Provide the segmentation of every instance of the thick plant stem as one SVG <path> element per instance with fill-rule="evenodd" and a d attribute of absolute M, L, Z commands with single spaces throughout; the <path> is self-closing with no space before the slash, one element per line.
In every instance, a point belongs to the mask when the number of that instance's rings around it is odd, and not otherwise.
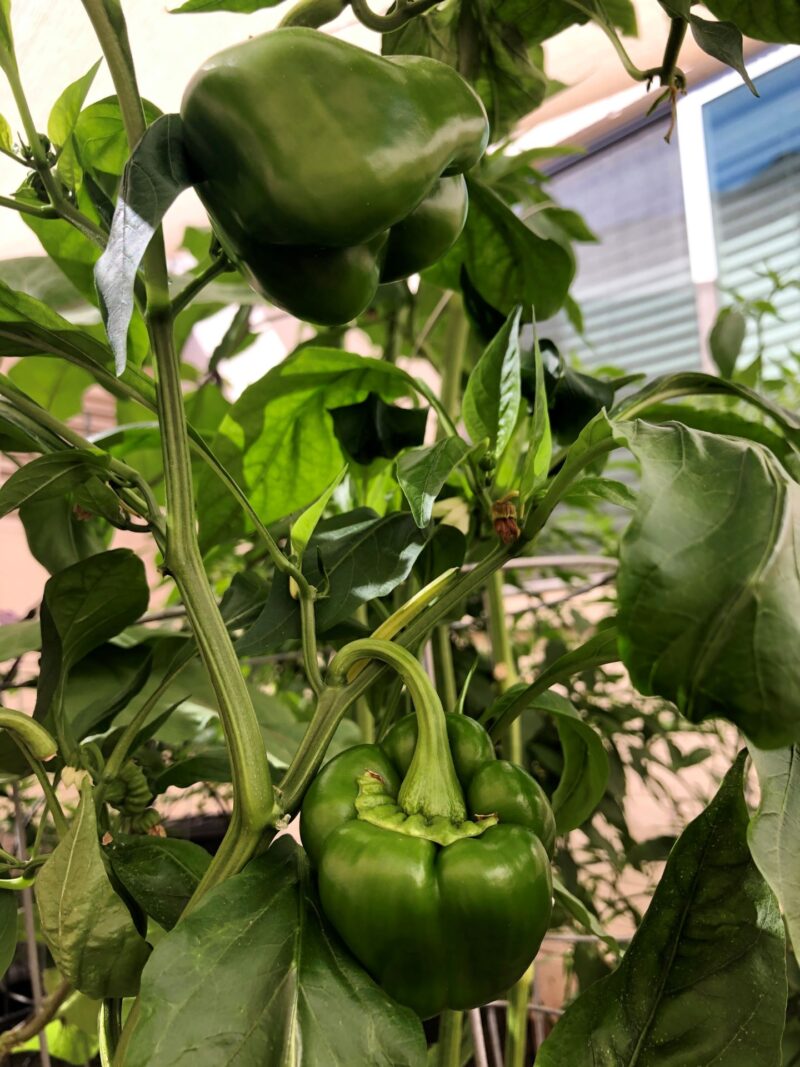
<path fill-rule="evenodd" d="M 682 45 L 684 41 L 688 27 L 688 21 L 683 18 L 672 18 L 670 26 L 670 30 L 659 75 L 662 86 L 672 86 L 675 79 L 677 63 Z"/>
<path fill-rule="evenodd" d="M 240 869 L 255 852 L 264 829 L 278 818 L 267 756 L 255 712 L 229 635 L 205 573 L 198 544 L 188 436 L 178 355 L 175 351 L 164 242 L 160 229 L 151 242 L 144 260 L 147 301 L 146 320 L 157 371 L 157 407 L 162 440 L 167 508 L 165 563 L 180 592 L 203 661 L 214 689 L 232 768 L 234 803 L 230 824 L 221 845 L 190 903 L 193 907 L 206 891 Z M 130 150 L 145 132 L 145 120 L 121 6 L 110 5 L 103 0 L 82 0 L 100 43 L 117 93 Z"/>
<path fill-rule="evenodd" d="M 505 692 L 518 681 L 518 677 L 508 630 L 503 595 L 503 572 L 498 570 L 491 575 L 487 583 L 487 598 L 489 610 L 489 622 L 493 659 L 495 666 L 495 676 L 501 692 Z M 508 757 L 512 762 L 519 764 L 522 760 L 521 724 L 518 718 L 511 723 L 505 740 Z"/>
<path fill-rule="evenodd" d="M 437 1054 L 437 1067 L 461 1067 L 461 1052 L 464 1015 L 459 1011 L 444 1011 L 440 1018 Z"/>
<path fill-rule="evenodd" d="M 457 689 L 450 636 L 450 629 L 448 624 L 444 623 L 436 627 L 435 638 L 434 659 L 437 684 L 442 697 L 442 701 L 446 711 L 451 712 L 456 710 L 458 699 Z"/>
<path fill-rule="evenodd" d="M 148 315 L 152 343 L 159 375 L 158 396 L 167 503 L 166 566 L 176 581 L 204 663 L 214 689 L 231 760 L 234 796 L 234 815 L 223 843 L 195 894 L 199 895 L 244 864 L 252 855 L 262 832 L 275 818 L 272 782 L 263 741 L 248 690 L 227 630 L 204 570 L 196 536 L 196 522 L 188 442 L 182 396 L 179 362 L 173 344 L 171 320 L 167 314 Z"/>
<path fill-rule="evenodd" d="M 504 1067 L 525 1067 L 527 1048 L 529 1020 L 529 1013 L 528 1009 L 534 971 L 532 964 L 511 990 L 508 997 L 506 1039 L 505 1046 Z"/>

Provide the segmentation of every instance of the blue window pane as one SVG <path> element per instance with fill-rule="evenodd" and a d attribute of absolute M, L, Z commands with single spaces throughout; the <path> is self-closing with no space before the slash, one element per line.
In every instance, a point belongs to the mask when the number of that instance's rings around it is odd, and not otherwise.
<path fill-rule="evenodd" d="M 773 294 L 773 283 L 763 275 L 767 269 L 776 272 L 783 280 L 800 279 L 800 58 L 761 76 L 755 81 L 760 95 L 757 99 L 743 85 L 704 106 L 704 124 L 721 285 L 723 290 L 734 290 L 751 300 L 772 298 L 781 318 L 767 317 L 762 325 L 766 362 L 783 361 L 791 349 L 800 350 L 800 290 L 791 287 Z M 758 344 L 753 329 L 747 339 L 746 356 L 754 356 Z"/>

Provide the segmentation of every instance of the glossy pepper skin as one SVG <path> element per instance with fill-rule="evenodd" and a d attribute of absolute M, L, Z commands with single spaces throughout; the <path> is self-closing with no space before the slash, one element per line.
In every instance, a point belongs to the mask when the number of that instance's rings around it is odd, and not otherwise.
<path fill-rule="evenodd" d="M 427 1019 L 445 1009 L 466 1009 L 485 1003 L 506 992 L 532 962 L 548 926 L 553 899 L 549 859 L 555 836 L 554 816 L 540 786 L 520 768 L 495 758 L 491 739 L 480 724 L 462 715 L 447 715 L 447 732 L 453 761 L 470 817 L 497 815 L 496 825 L 445 845 L 366 822 L 356 809 L 360 780 L 379 775 L 388 793 L 395 797 L 411 762 L 417 738 L 417 719 L 412 715 L 395 724 L 381 745 L 361 745 L 339 754 L 325 766 L 309 789 L 302 807 L 301 837 L 317 873 L 322 909 L 351 951 L 389 994 Z"/>
<path fill-rule="evenodd" d="M 418 56 L 380 57 L 308 27 L 286 27 L 246 41 L 207 60 L 188 85 L 181 108 L 185 145 L 198 192 L 223 246 L 257 291 L 300 318 L 327 324 L 350 322 L 369 304 L 379 283 L 404 277 L 434 263 L 457 240 L 466 219 L 467 195 L 463 174 L 478 162 L 488 141 L 488 123 L 480 99 L 450 66 Z"/>

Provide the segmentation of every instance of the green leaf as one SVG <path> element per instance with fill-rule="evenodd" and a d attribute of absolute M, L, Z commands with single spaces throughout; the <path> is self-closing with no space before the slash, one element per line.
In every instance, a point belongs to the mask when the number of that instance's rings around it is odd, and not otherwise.
<path fill-rule="evenodd" d="M 733 376 L 737 360 L 741 352 L 746 333 L 747 325 L 746 319 L 736 307 L 726 307 L 721 309 L 709 337 L 710 353 L 723 378 L 729 379 Z"/>
<path fill-rule="evenodd" d="M 470 447 L 461 437 L 446 437 L 433 445 L 404 452 L 398 457 L 396 465 L 397 480 L 407 500 L 416 524 L 422 529 L 431 522 L 433 505 L 440 491 L 452 473 L 471 451 Z"/>
<path fill-rule="evenodd" d="M 606 789 L 609 769 L 608 758 L 600 737 L 590 725 L 582 720 L 570 702 L 551 691 L 540 694 L 530 705 L 533 709 L 554 717 L 564 758 L 564 766 L 558 786 L 551 799 L 558 832 L 564 834 L 582 825 L 595 810 Z"/>
<path fill-rule="evenodd" d="M 98 1050 L 98 1041 L 96 1036 L 91 1035 L 74 1025 L 58 1018 L 47 1024 L 43 1031 L 50 1056 L 57 1057 L 58 1061 L 82 1067 L 94 1059 Z M 40 1049 L 40 1039 L 38 1035 L 21 1045 L 15 1047 L 15 1051 L 21 1052 L 26 1051 L 38 1053 Z"/>
<path fill-rule="evenodd" d="M 0 279 L 13 290 L 21 290 L 30 296 L 42 302 L 49 308 L 61 314 L 80 314 L 86 310 L 86 302 L 74 285 L 66 278 L 62 270 L 47 256 L 36 255 L 10 259 L 0 262 Z M 13 372 L 16 368 L 12 366 L 8 375 L 13 378 Z"/>
<path fill-rule="evenodd" d="M 134 150 L 125 170 L 107 246 L 95 268 L 95 278 L 108 335 L 115 358 L 115 364 L 118 376 L 126 366 L 128 328 L 134 308 L 134 285 L 139 265 L 150 242 L 165 213 L 180 193 L 192 184 L 183 148 L 181 121 L 179 115 L 164 115 L 150 125 Z"/>
<path fill-rule="evenodd" d="M 84 169 L 117 176 L 122 174 L 129 157 L 128 140 L 118 100 L 113 96 L 90 105 L 81 112 L 75 125 L 74 138 L 80 162 Z M 161 114 L 160 110 L 146 99 L 143 103 L 146 121 L 150 126 Z"/>
<path fill-rule="evenodd" d="M 535 386 L 532 416 L 530 422 L 529 446 L 524 459 L 519 489 L 521 499 L 526 505 L 534 493 L 543 486 L 547 479 L 552 455 L 552 439 L 542 355 L 535 323 L 533 329 L 534 373 Z"/>
<path fill-rule="evenodd" d="M 73 135 L 78 117 L 101 62 L 99 59 L 83 76 L 68 86 L 57 100 L 52 109 L 48 121 L 48 135 L 52 143 L 61 148 L 57 165 L 58 173 L 70 188 L 75 189 L 79 184 L 82 172 L 73 142 Z"/>
<path fill-rule="evenodd" d="M 550 319 L 563 305 L 575 271 L 575 260 L 570 248 L 549 237 L 541 237 L 532 231 L 496 193 L 478 181 L 469 181 L 470 209 L 465 230 L 454 251 L 461 256 L 474 286 L 485 300 L 505 314 L 509 314 L 516 305 L 533 306 L 538 320 Z"/>
<path fill-rule="evenodd" d="M 13 152 L 13 136 L 11 128 L 4 116 L 0 115 L 0 149 L 9 152 Z"/>
<path fill-rule="evenodd" d="M 335 937 L 323 924 L 304 853 L 289 839 L 284 837 L 243 871 L 212 890 L 157 946 L 143 974 L 139 1018 L 120 1067 L 215 1067 L 234 1062 L 241 1067 L 258 1067 L 290 1063 L 305 1067 L 425 1067 L 426 1051 L 421 1024 L 412 1012 L 392 1002 L 340 946 Z"/>
<path fill-rule="evenodd" d="M 798 841 L 800 837 L 800 745 L 765 753 L 751 745 L 750 753 L 759 777 L 761 796 L 758 810 L 751 820 L 748 830 L 748 840 L 754 861 L 777 897 L 783 911 L 795 955 L 800 959 L 800 865 L 797 857 Z"/>
<path fill-rule="evenodd" d="M 402 449 L 420 445 L 424 439 L 428 408 L 403 408 L 385 403 L 376 393 L 369 393 L 366 399 L 357 403 L 328 409 L 331 416 L 335 435 L 344 453 L 356 463 L 367 466 L 379 458 L 393 459 Z"/>
<path fill-rule="evenodd" d="M 169 9 L 169 13 L 175 14 L 180 13 L 195 13 L 227 11 L 246 14 L 252 13 L 262 9 L 275 6 L 283 0 L 187 0 L 179 7 Z"/>
<path fill-rule="evenodd" d="M 40 628 L 38 620 L 33 619 L 24 621 L 11 623 L 0 626 L 0 663 L 15 659 L 29 651 L 38 651 L 41 646 Z"/>
<path fill-rule="evenodd" d="M 138 992 L 140 974 L 150 948 L 136 930 L 127 907 L 114 891 L 107 875 L 99 843 L 94 800 L 90 783 L 84 779 L 79 808 L 67 834 L 49 857 L 37 875 L 35 890 L 42 932 L 59 970 L 77 989 L 93 998 L 133 996 Z"/>
<path fill-rule="evenodd" d="M 106 642 L 91 652 L 72 668 L 64 689 L 63 715 L 72 736 L 80 740 L 93 733 L 99 733 L 107 729 L 117 714 L 126 708 L 134 697 L 143 689 L 151 674 L 153 654 L 152 649 L 146 645 L 124 648 Z"/>
<path fill-rule="evenodd" d="M 639 421 L 614 424 L 615 438 L 629 447 L 643 467 L 636 514 L 621 541 L 618 586 L 620 653 L 636 687 L 644 694 L 657 694 L 674 702 L 693 722 L 720 715 L 734 722 L 761 748 L 776 748 L 800 739 L 800 662 L 793 652 L 800 644 L 800 573 L 796 564 L 800 547 L 800 489 L 768 450 L 751 442 L 703 433 L 678 424 L 655 426 Z"/>
<path fill-rule="evenodd" d="M 744 59 L 742 32 L 732 23 L 711 21 L 693 14 L 688 17 L 692 32 L 697 43 L 704 52 L 730 67 L 741 75 L 745 83 L 754 95 L 758 97 L 758 92 L 747 71 Z"/>
<path fill-rule="evenodd" d="M 114 875 L 143 911 L 165 929 L 169 930 L 174 927 L 210 864 L 211 856 L 203 848 L 186 840 L 117 834 L 106 850 Z"/>
<path fill-rule="evenodd" d="M 25 214 L 20 217 L 36 237 L 49 258 L 72 284 L 88 305 L 96 306 L 98 302 L 94 279 L 94 267 L 101 253 L 97 245 L 82 232 L 63 219 L 44 219 Z M 81 190 L 78 195 L 77 207 L 92 218 L 95 214 L 85 192 Z M 26 292 L 30 288 L 25 280 L 21 286 Z"/>
<path fill-rule="evenodd" d="M 620 946 L 614 937 L 606 932 L 596 915 L 578 898 L 570 892 L 557 876 L 553 876 L 553 892 L 555 900 L 586 932 L 595 936 L 617 955 L 621 954 Z"/>
<path fill-rule="evenodd" d="M 721 407 L 700 407 L 688 404 L 679 404 L 670 403 L 651 407 L 647 411 L 647 421 L 660 423 L 671 422 L 678 422 L 695 429 L 714 434 L 742 438 L 760 443 L 768 448 L 787 468 L 795 451 L 785 437 L 775 432 L 762 421 L 747 418 L 739 412 Z"/>
<path fill-rule="evenodd" d="M 800 43 L 800 8 L 795 0 L 704 0 L 704 4 L 717 19 L 733 22 L 744 35 L 760 41 L 775 43 Z"/>
<path fill-rule="evenodd" d="M 319 586 L 327 579 L 328 595 L 317 602 L 317 627 L 321 634 L 352 615 L 361 604 L 387 595 L 406 579 L 426 543 L 428 535 L 418 529 L 410 514 L 394 513 L 379 518 L 367 508 L 327 521 L 318 528 L 305 553 L 304 574 L 312 585 Z M 276 575 L 262 611 L 252 626 L 236 644 L 239 655 L 262 655 L 300 637 L 300 619 L 298 603 L 290 594 L 288 579 L 283 575 Z"/>
<path fill-rule="evenodd" d="M 162 772 L 152 783 L 153 792 L 157 795 L 164 792 L 170 787 L 187 788 L 199 782 L 231 782 L 231 769 L 226 748 L 218 747 L 208 749 L 186 759 L 178 760 Z"/>
<path fill-rule="evenodd" d="M 462 414 L 467 430 L 475 445 L 488 438 L 490 449 L 501 455 L 514 431 L 521 400 L 519 333 L 521 308 L 517 306 L 509 315 L 503 327 L 484 351 L 468 380 L 462 403 Z"/>
<path fill-rule="evenodd" d="M 57 573 L 81 561 L 104 551 L 108 540 L 108 527 L 97 521 L 80 518 L 76 515 L 73 501 L 67 497 L 25 503 L 19 510 L 19 517 L 22 522 L 31 555 L 52 575 Z"/>
<path fill-rule="evenodd" d="M 298 351 L 244 391 L 223 420 L 212 447 L 215 454 L 246 491 L 261 520 L 268 524 L 308 505 L 320 495 L 342 467 L 344 458 L 333 431 L 329 408 L 357 402 L 373 391 L 387 401 L 415 393 L 414 381 L 395 365 L 336 349 L 311 347 Z M 238 506 L 213 472 L 204 470 L 199 479 L 198 497 L 204 501 L 201 516 L 201 540 L 205 548 L 217 545 L 240 520 Z"/>
<path fill-rule="evenodd" d="M 41 719 L 49 709 L 54 695 L 64 683 L 71 667 L 90 652 L 134 622 L 146 609 L 150 595 L 141 558 L 128 549 L 115 549 L 85 559 L 51 577 L 46 584 L 41 612 L 43 644 L 35 715 Z"/>
<path fill-rule="evenodd" d="M 107 471 L 111 457 L 79 449 L 58 452 L 36 458 L 15 471 L 0 488 L 0 518 L 28 502 L 45 500 L 62 496 L 95 475 Z"/>
<path fill-rule="evenodd" d="M 347 467 L 343 467 L 314 503 L 304 510 L 293 523 L 291 529 L 291 549 L 301 562 L 308 543 L 323 515 L 331 496 L 344 477 L 347 472 Z"/>
<path fill-rule="evenodd" d="M 537 1055 L 537 1067 L 592 1064 L 602 1067 L 679 1067 L 713 1063 L 717 1067 L 779 1067 L 786 1003 L 786 976 L 783 925 L 775 898 L 751 859 L 746 840 L 748 815 L 743 796 L 743 758 L 738 758 L 711 804 L 684 832 L 672 852 L 649 909 L 618 969 L 589 988 L 566 1012 Z"/>
<path fill-rule="evenodd" d="M 614 480 L 601 477 L 587 476 L 578 481 L 563 497 L 564 502 L 584 504 L 599 500 L 603 500 L 630 511 L 636 510 L 636 494 L 624 483 Z"/>
<path fill-rule="evenodd" d="M 0 890 L 0 980 L 4 977 L 13 960 L 17 944 L 17 913 L 18 897 L 15 891 L 9 890 Z"/>
<path fill-rule="evenodd" d="M 684 396 L 729 396 L 739 399 L 770 417 L 795 449 L 800 451 L 800 419 L 796 414 L 781 407 L 768 398 L 737 382 L 725 380 L 717 376 L 694 372 L 681 372 L 654 378 L 637 392 L 626 397 L 612 412 L 617 419 L 623 412 L 628 419 L 634 414 L 644 413 L 649 416 L 651 407 L 661 405 L 665 401 Z"/>
<path fill-rule="evenodd" d="M 91 377 L 86 371 L 63 360 L 35 356 L 18 362 L 10 368 L 9 377 L 24 392 L 57 418 L 64 421 L 81 412 L 84 391 L 94 383 Z"/>

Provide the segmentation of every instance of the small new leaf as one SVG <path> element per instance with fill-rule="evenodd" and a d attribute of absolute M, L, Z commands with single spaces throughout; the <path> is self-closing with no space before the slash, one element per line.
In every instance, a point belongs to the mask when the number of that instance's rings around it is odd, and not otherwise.
<path fill-rule="evenodd" d="M 714 58 L 729 66 L 740 74 L 753 95 L 760 96 L 747 71 L 744 60 L 742 31 L 731 22 L 715 22 L 690 13 L 689 22 L 694 38 L 702 50 Z"/>
<path fill-rule="evenodd" d="M 747 326 L 746 319 L 738 309 L 732 306 L 721 309 L 709 337 L 709 346 L 711 355 L 723 378 L 731 379 L 744 342 Z"/>
<path fill-rule="evenodd" d="M 498 455 L 502 454 L 514 431 L 521 400 L 520 350 L 519 337 L 521 309 L 519 305 L 511 311 L 503 327 L 485 350 L 469 378 L 463 400 L 462 413 L 466 428 L 475 444 L 488 438 L 490 449 Z"/>
<path fill-rule="evenodd" d="M 99 59 L 83 76 L 72 83 L 65 89 L 52 108 L 48 121 L 48 136 L 53 144 L 59 147 L 60 151 L 57 165 L 59 174 L 70 188 L 75 188 L 80 179 L 81 169 L 73 142 L 73 135 L 78 117 L 101 62 Z"/>

